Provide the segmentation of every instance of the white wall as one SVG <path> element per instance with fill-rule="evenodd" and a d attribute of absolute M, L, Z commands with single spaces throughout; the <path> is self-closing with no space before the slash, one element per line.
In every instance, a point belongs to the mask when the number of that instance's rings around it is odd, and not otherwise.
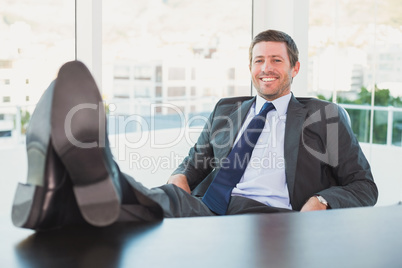
<path fill-rule="evenodd" d="M 373 144 L 373 145 L 362 143 L 361 146 L 364 153 L 369 161 L 375 181 L 379 190 L 379 198 L 376 206 L 391 205 L 402 201 L 402 175 L 401 170 L 402 160 L 402 148 L 400 147 Z"/>

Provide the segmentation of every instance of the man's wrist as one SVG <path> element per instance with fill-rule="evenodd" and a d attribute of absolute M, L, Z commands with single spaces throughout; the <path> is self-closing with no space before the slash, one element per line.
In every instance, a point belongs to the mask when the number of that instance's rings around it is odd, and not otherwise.
<path fill-rule="evenodd" d="M 183 174 L 173 174 L 175 175 L 171 175 L 168 180 L 167 183 L 170 184 L 178 182 L 187 182 L 187 177 Z"/>
<path fill-rule="evenodd" d="M 325 198 L 320 195 L 315 195 L 315 196 L 321 204 L 325 205 L 327 209 L 330 208 L 329 204 Z"/>

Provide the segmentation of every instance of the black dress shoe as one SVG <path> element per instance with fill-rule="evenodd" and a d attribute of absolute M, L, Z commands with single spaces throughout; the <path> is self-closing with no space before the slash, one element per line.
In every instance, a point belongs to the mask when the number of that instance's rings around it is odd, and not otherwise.
<path fill-rule="evenodd" d="M 72 191 L 72 187 L 66 171 L 60 160 L 54 151 L 50 141 L 50 134 L 51 130 L 50 123 L 51 105 L 54 87 L 54 81 L 45 92 L 38 103 L 30 121 L 26 136 L 26 143 L 28 159 L 28 176 L 26 184 L 19 183 L 15 195 L 12 210 L 12 221 L 15 226 L 25 228 L 40 230 L 54 229 L 75 222 L 82 222 L 82 218 L 79 214 L 77 205 Z"/>
<path fill-rule="evenodd" d="M 92 76 L 84 64 L 74 60 L 62 66 L 59 72 L 55 86 L 52 108 L 52 126 L 51 135 L 54 148 L 68 172 L 73 184 L 73 188 L 78 205 L 82 215 L 87 222 L 96 226 L 104 226 L 109 225 L 117 220 L 120 212 L 121 198 L 121 191 L 119 181 L 119 171 L 114 161 L 109 147 L 106 129 L 106 121 L 105 110 L 100 93 Z"/>

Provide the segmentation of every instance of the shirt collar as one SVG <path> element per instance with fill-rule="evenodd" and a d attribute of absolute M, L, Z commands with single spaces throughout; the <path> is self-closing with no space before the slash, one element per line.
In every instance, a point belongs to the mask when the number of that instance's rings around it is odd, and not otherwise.
<path fill-rule="evenodd" d="M 272 101 L 278 114 L 278 116 L 281 116 L 286 115 L 288 107 L 291 97 L 291 93 L 288 94 L 283 96 Z M 265 102 L 267 102 L 268 101 L 258 95 L 256 97 L 256 101 L 255 108 L 256 114 L 260 111 Z"/>

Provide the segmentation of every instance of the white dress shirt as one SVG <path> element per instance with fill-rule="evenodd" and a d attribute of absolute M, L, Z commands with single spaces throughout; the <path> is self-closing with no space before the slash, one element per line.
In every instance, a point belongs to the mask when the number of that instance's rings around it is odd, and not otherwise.
<path fill-rule="evenodd" d="M 243 196 L 260 202 L 269 206 L 292 209 L 290 202 L 285 173 L 284 148 L 285 124 L 288 105 L 292 95 L 290 93 L 273 101 L 275 108 L 267 114 L 267 121 L 253 151 L 247 167 L 241 179 L 232 192 L 232 196 Z M 254 116 L 259 113 L 266 100 L 257 95 L 256 101 L 250 109 L 243 125 L 237 136 L 236 143 Z"/>

